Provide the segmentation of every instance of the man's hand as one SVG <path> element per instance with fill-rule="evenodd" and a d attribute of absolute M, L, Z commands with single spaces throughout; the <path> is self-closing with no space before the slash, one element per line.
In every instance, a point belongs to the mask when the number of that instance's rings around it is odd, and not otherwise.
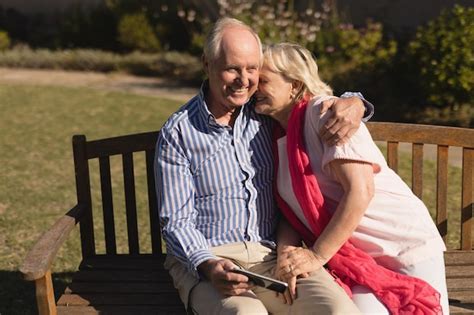
<path fill-rule="evenodd" d="M 198 266 L 198 270 L 204 275 L 219 292 L 225 296 L 239 295 L 248 291 L 253 287 L 249 281 L 248 277 L 229 271 L 237 267 L 230 260 L 224 259 L 211 259 L 202 263 Z"/>
<path fill-rule="evenodd" d="M 331 146 L 334 145 L 341 145 L 347 142 L 350 137 L 356 132 L 360 125 L 361 120 L 364 114 L 365 108 L 361 99 L 354 96 L 349 98 L 337 98 L 328 100 L 323 102 L 321 108 L 321 114 L 325 113 L 326 111 L 331 110 L 332 114 L 324 125 L 320 128 L 319 132 L 321 137 L 324 142 Z"/>

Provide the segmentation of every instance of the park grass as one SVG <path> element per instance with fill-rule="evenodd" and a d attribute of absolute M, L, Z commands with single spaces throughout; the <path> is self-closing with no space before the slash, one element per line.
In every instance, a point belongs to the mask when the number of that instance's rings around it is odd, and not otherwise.
<path fill-rule="evenodd" d="M 17 270 L 27 251 L 44 231 L 76 203 L 71 137 L 75 134 L 84 134 L 90 139 L 95 139 L 148 131 L 158 130 L 169 115 L 181 105 L 174 101 L 117 92 L 105 92 L 88 89 L 10 85 L 2 85 L 0 89 L 0 110 L 2 114 L 0 129 L 0 160 L 2 179 L 0 183 L 0 314 L 36 314 L 32 283 L 22 282 Z M 79 235 L 76 229 L 60 251 L 53 267 L 55 283 L 59 290 L 69 280 L 70 272 L 76 269 L 80 259 Z M 144 162 L 137 156 L 137 192 L 144 191 Z M 98 251 L 103 252 L 103 237 L 100 216 L 96 214 L 95 226 Z M 114 157 L 111 163 L 114 189 L 123 191 L 117 171 L 118 162 Z M 144 215 L 146 200 L 139 194 L 139 225 L 144 226 L 149 223 Z M 124 216 L 116 216 L 116 226 L 119 242 L 124 240 Z M 145 251 L 149 249 L 149 230 L 143 229 L 144 233 L 140 237 L 142 247 Z M 99 197 L 95 189 L 93 195 L 96 206 L 94 211 L 98 212 L 100 208 Z M 92 187 L 97 188 L 98 178 L 92 177 Z M 119 209 L 120 205 L 119 200 L 113 200 Z M 97 167 L 95 163 L 91 163 L 91 170 Z M 119 253 L 124 250 L 123 246 L 119 246 Z"/>
<path fill-rule="evenodd" d="M 0 314 L 36 314 L 33 283 L 22 282 L 17 270 L 27 251 L 44 231 L 76 203 L 71 141 L 72 134 L 85 134 L 89 140 L 147 131 L 158 130 L 169 115 L 181 105 L 173 101 L 124 93 L 100 91 L 82 88 L 46 87 L 5 85 L 0 87 L 0 108 L 2 115 L 0 127 L 0 160 L 2 179 L 0 183 Z M 57 294 L 64 288 L 80 261 L 79 229 L 75 229 L 60 251 L 53 266 L 53 278 Z M 111 157 L 112 185 L 114 192 L 115 226 L 119 253 L 127 252 L 127 243 L 123 194 L 123 183 L 120 157 Z M 143 156 L 135 154 L 138 218 L 141 252 L 150 252 L 151 242 L 147 208 L 146 185 Z M 89 164 L 94 175 L 91 179 L 96 247 L 99 253 L 105 252 L 98 172 L 98 163 L 94 161 Z M 459 230 L 460 214 L 460 190 L 461 174 L 459 168 L 449 167 L 449 231 Z M 426 161 L 424 171 L 426 186 L 423 199 L 430 209 L 434 209 L 436 168 L 434 162 Z M 401 176 L 410 183 L 410 155 L 401 153 L 399 165 Z M 459 247 L 459 233 L 450 232 L 447 243 L 451 247 Z"/>

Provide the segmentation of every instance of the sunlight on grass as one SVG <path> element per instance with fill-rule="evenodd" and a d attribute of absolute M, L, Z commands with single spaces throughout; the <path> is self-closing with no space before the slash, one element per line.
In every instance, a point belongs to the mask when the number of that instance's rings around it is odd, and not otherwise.
<path fill-rule="evenodd" d="M 449 249 L 459 249 L 460 247 L 461 197 L 462 173 L 460 167 L 448 166 L 448 193 L 447 200 L 448 222 L 448 234 L 445 241 Z M 422 199 L 429 210 L 432 218 L 435 220 L 436 210 L 436 178 L 437 174 L 435 162 L 430 160 L 424 160 L 423 167 L 423 192 Z M 399 159 L 398 172 L 407 185 L 411 187 L 412 175 L 412 171 L 411 166 L 412 160 L 410 152 L 399 152 Z M 379 144 L 381 150 L 386 157 L 386 147 Z"/>
<path fill-rule="evenodd" d="M 0 90 L 0 109 L 2 114 L 0 146 L 1 150 L 0 161 L 2 176 L 0 183 L 0 269 L 4 274 L 0 280 L 0 314 L 36 314 L 33 294 L 33 284 L 22 282 L 16 272 L 27 251 L 34 243 L 59 217 L 76 204 L 76 199 L 71 139 L 73 134 L 85 134 L 89 140 L 134 133 L 158 130 L 169 115 L 179 107 L 179 103 L 167 100 L 124 93 L 99 91 L 87 89 L 6 85 L 1 85 Z M 53 266 L 55 282 L 59 287 L 67 281 L 68 272 L 77 269 L 81 255 L 78 229 L 76 228 L 61 249 Z M 141 248 L 148 251 L 151 246 L 145 185 L 144 158 L 135 155 L 138 210 Z M 123 182 L 120 159 L 113 157 L 111 162 L 114 193 L 118 193 L 114 202 L 116 217 L 115 224 L 118 237 L 119 252 L 124 252 L 127 243 L 123 195 Z M 93 192 L 96 236 L 99 250 L 103 244 L 103 226 L 101 220 L 100 190 L 97 171 L 90 181 L 99 190 Z M 94 163 L 90 162 L 94 174 Z"/>

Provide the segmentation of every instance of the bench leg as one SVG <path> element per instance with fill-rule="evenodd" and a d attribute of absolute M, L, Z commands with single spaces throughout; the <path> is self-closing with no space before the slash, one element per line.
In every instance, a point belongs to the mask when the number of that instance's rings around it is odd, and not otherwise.
<path fill-rule="evenodd" d="M 36 295 L 38 310 L 39 315 L 57 315 L 57 311 L 55 302 L 54 293 L 51 275 L 51 271 L 49 269 L 45 275 L 45 276 L 35 281 L 36 291 Z"/>

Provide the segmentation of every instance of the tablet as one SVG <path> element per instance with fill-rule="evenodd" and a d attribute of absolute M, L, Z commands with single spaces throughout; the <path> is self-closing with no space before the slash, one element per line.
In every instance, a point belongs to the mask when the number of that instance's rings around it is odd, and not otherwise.
<path fill-rule="evenodd" d="M 248 277 L 250 281 L 252 281 L 255 285 L 263 287 L 277 292 L 282 293 L 286 290 L 288 286 L 286 282 L 281 281 L 271 278 L 255 273 L 249 271 L 244 269 L 236 269 L 238 268 L 231 270 L 231 272 L 239 273 Z"/>

